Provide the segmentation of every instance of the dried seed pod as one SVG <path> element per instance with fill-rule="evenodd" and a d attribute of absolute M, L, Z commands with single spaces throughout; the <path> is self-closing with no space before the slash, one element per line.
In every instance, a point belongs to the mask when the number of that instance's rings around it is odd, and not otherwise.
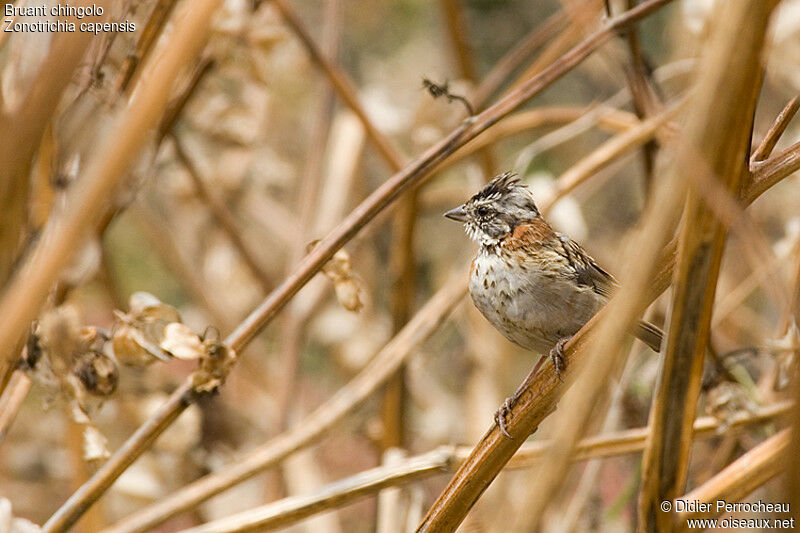
<path fill-rule="evenodd" d="M 74 362 L 72 371 L 78 378 L 87 392 L 93 395 L 100 396 L 110 396 L 116 389 L 118 384 L 119 376 L 116 363 L 108 356 L 104 352 L 91 350 L 79 355 Z"/>
<path fill-rule="evenodd" d="M 164 361 L 168 360 L 168 356 L 161 351 L 158 346 L 148 341 L 140 331 L 135 327 L 131 325 L 121 325 L 115 329 L 112 342 L 113 351 L 116 358 L 121 364 L 128 366 L 143 367 L 153 363 L 156 359 L 160 359 Z"/>
<path fill-rule="evenodd" d="M 187 327 L 182 325 L 180 316 L 176 309 L 159 301 L 156 297 L 144 292 L 136 292 L 130 298 L 130 313 L 115 312 L 118 325 L 115 330 L 112 343 L 115 356 L 120 363 L 130 366 L 147 366 L 157 359 L 167 362 L 170 358 L 170 350 L 161 345 L 165 342 L 170 347 L 179 351 L 181 358 L 199 358 L 199 338 Z M 193 349 L 197 354 L 192 357 Z M 167 334 L 168 327 L 171 332 Z"/>
<path fill-rule="evenodd" d="M 323 267 L 322 271 L 334 284 L 334 289 L 339 303 L 346 309 L 350 311 L 357 312 L 361 310 L 364 306 L 362 298 L 362 283 L 352 270 L 350 256 L 344 249 L 340 249 L 334 255 Z M 311 251 L 319 241 L 312 241 L 307 247 L 307 251 Z"/>
<path fill-rule="evenodd" d="M 217 336 L 207 337 L 203 340 L 204 355 L 200 360 L 199 367 L 192 373 L 192 386 L 195 391 L 201 393 L 208 393 L 215 392 L 224 382 L 237 357 L 236 353 L 230 348 L 220 342 Z"/>

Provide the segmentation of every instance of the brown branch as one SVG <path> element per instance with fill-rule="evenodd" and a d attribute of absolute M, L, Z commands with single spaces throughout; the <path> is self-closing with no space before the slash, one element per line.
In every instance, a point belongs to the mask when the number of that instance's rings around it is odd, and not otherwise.
<path fill-rule="evenodd" d="M 650 416 L 651 435 L 643 461 L 638 520 L 640 531 L 670 531 L 672 519 L 660 509 L 661 502 L 674 499 L 683 493 L 688 469 L 692 425 L 700 392 L 718 274 L 725 242 L 725 226 L 702 195 L 692 188 L 689 193 L 678 246 L 678 265 L 675 274 L 669 330 L 666 337 L 661 373 Z M 747 162 L 753 118 L 761 80 L 761 57 L 769 16 L 777 2 L 753 1 L 740 3 L 719 15 L 723 18 L 714 27 L 700 68 L 693 101 L 694 109 L 681 136 L 686 144 L 677 161 L 680 171 L 687 174 L 714 176 L 727 191 L 738 191 L 742 178 L 748 174 Z"/>
<path fill-rule="evenodd" d="M 793 118 L 800 109 L 800 96 L 796 96 L 789 101 L 781 112 L 777 117 L 760 144 L 753 153 L 750 159 L 751 163 L 762 161 L 769 157 L 772 151 Z"/>
<path fill-rule="evenodd" d="M 426 151 L 413 162 L 390 178 L 367 198 L 322 240 L 319 244 L 298 266 L 225 340 L 225 344 L 238 353 L 252 340 L 343 245 L 371 220 L 387 207 L 405 190 L 422 182 L 438 164 L 442 162 L 458 148 L 516 109 L 579 64 L 610 37 L 618 28 L 643 18 L 672 0 L 649 0 L 636 8 L 612 20 L 554 63 L 487 110 L 467 121 Z M 97 499 L 124 470 L 104 465 L 85 486 L 92 488 L 80 492 L 80 497 L 69 500 L 59 511 L 59 527 L 74 522 L 87 507 Z M 146 447 L 139 446 L 138 441 L 151 441 L 167 428 L 171 421 L 162 416 L 159 421 L 147 421 L 106 464 L 131 464 Z M 180 401 L 191 391 L 188 381 L 172 394 L 167 404 L 179 413 L 185 408 Z M 20 324 L 0 321 L 0 340 L 4 339 L 4 328 L 20 328 Z M 191 14 L 196 15 L 200 10 L 193 7 Z M 0 311 L 5 308 L 0 301 Z"/>
<path fill-rule="evenodd" d="M 710 479 L 689 493 L 677 499 L 686 502 L 701 502 L 709 504 L 710 511 L 706 512 L 695 511 L 691 512 L 686 511 L 666 515 L 675 520 L 674 526 L 677 531 L 688 531 L 687 520 L 698 518 L 714 518 L 721 514 L 716 504 L 717 501 L 736 502 L 741 500 L 753 491 L 775 477 L 783 470 L 791 439 L 790 429 L 784 429 L 750 450 Z"/>
<path fill-rule="evenodd" d="M 161 33 L 174 7 L 178 3 L 174 0 L 158 0 L 154 6 L 144 26 L 139 35 L 139 39 L 136 45 L 136 51 L 126 59 L 120 70 L 116 83 L 117 90 L 121 92 L 125 91 L 131 84 L 137 71 L 137 67 L 145 62 L 152 49 L 157 38 Z"/>
<path fill-rule="evenodd" d="M 408 458 L 395 465 L 377 467 L 334 482 L 311 493 L 290 497 L 246 511 L 213 521 L 189 530 L 193 533 L 210 532 L 237 532 L 281 528 L 332 508 L 339 508 L 386 488 L 405 484 L 451 471 L 467 458 L 471 451 L 469 447 L 442 446 L 427 453 Z M 578 443 L 573 461 L 584 461 L 636 453 L 644 449 L 648 427 L 606 433 L 587 438 Z M 549 444 L 548 440 L 524 444 L 516 453 L 508 464 L 508 469 L 522 469 L 537 466 L 546 454 Z M 733 417 L 732 426 L 738 427 L 771 421 L 789 411 L 792 406 L 791 401 L 761 408 L 756 413 L 742 412 Z M 697 419 L 695 426 L 695 438 L 713 438 L 720 429 L 720 421 L 711 417 Z"/>
<path fill-rule="evenodd" d="M 31 387 L 32 382 L 28 376 L 21 370 L 15 370 L 12 374 L 8 386 L 0 397 L 0 444 L 2 443 L 10 428 L 19 410 Z"/>

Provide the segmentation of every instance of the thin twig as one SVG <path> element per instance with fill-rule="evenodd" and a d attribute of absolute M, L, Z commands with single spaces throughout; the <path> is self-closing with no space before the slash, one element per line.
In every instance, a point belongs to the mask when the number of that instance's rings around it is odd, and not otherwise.
<path fill-rule="evenodd" d="M 132 83 L 136 74 L 138 65 L 143 64 L 150 53 L 157 38 L 161 33 L 174 7 L 178 3 L 173 0 L 158 0 L 154 6 L 148 18 L 146 23 L 140 33 L 136 46 L 136 51 L 128 57 L 120 70 L 116 83 L 117 90 L 121 92 L 125 91 Z"/>
<path fill-rule="evenodd" d="M 445 15 L 446 29 L 456 55 L 459 70 L 462 77 L 474 84 L 478 78 L 476 62 L 469 40 L 469 31 L 466 13 L 460 0 L 439 0 Z M 493 176 L 495 172 L 495 162 L 491 149 L 487 147 L 479 152 L 480 159 L 486 176 Z M 466 108 L 469 116 L 474 115 L 474 108 L 467 98 L 461 95 L 452 95 L 446 91 L 449 102 L 453 99 L 460 101 Z"/>
<path fill-rule="evenodd" d="M 800 96 L 796 96 L 789 101 L 781 112 L 777 117 L 760 144 L 753 153 L 750 160 L 751 162 L 759 162 L 764 160 L 769 157 L 772 151 L 793 118 L 800 109 Z"/>
<path fill-rule="evenodd" d="M 562 198 L 583 182 L 611 163 L 615 161 L 621 156 L 645 144 L 655 137 L 658 131 L 680 112 L 684 100 L 649 118 L 638 125 L 608 140 L 591 153 L 577 162 L 558 178 L 553 195 L 540 203 L 542 212 L 547 213 L 558 200 Z"/>

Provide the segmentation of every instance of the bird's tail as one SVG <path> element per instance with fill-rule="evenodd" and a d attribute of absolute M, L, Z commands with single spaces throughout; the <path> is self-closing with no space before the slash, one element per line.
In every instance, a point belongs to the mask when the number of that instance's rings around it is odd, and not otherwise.
<path fill-rule="evenodd" d="M 645 343 L 656 352 L 659 353 L 663 338 L 663 332 L 661 329 L 654 325 L 644 321 L 640 321 L 636 330 L 635 335 L 636 337 Z"/>

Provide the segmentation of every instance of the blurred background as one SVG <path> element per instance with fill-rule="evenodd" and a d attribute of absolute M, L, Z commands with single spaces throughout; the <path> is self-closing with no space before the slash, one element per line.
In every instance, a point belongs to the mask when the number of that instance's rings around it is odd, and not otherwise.
<path fill-rule="evenodd" d="M 100 233 L 85 244 L 55 290 L 49 311 L 66 313 L 74 323 L 116 332 L 135 292 L 145 292 L 180 312 L 181 321 L 198 335 L 226 335 L 277 286 L 310 248 L 396 170 L 459 125 L 467 115 L 460 100 L 434 99 L 423 86 L 424 78 L 466 98 L 479 110 L 563 54 L 602 24 L 607 4 L 594 0 L 487 1 L 483 0 L 293 0 L 281 3 L 225 0 L 201 60 L 175 87 L 171 117 L 152 139 L 113 200 Z M 489 143 L 472 147 L 437 170 L 431 179 L 361 231 L 249 347 L 219 393 L 194 404 L 118 481 L 75 530 L 96 531 L 232 461 L 297 424 L 351 380 L 451 276 L 463 276 L 476 250 L 461 228 L 441 216 L 477 191 L 492 175 L 512 169 L 522 177 L 553 225 L 579 242 L 609 271 L 618 274 L 621 245 L 641 216 L 658 154 L 658 140 L 621 153 L 568 191 L 559 191 L 558 179 L 604 143 L 656 113 L 634 102 L 627 36 L 620 35 L 485 136 Z M 537 356 L 508 343 L 465 299 L 437 332 L 413 352 L 401 374 L 310 446 L 281 463 L 159 527 L 170 532 L 318 487 L 380 464 L 391 447 L 413 456 L 444 444 L 473 445 L 491 425 L 493 413 L 529 371 Z M 784 311 L 772 295 L 792 287 L 800 262 L 800 181 L 790 176 L 759 198 L 747 211 L 773 255 L 751 262 L 747 239 L 733 231 L 722 263 L 711 341 L 732 378 L 710 371 L 699 415 L 714 415 L 723 429 L 694 444 L 689 489 L 774 432 L 771 423 L 727 429 L 727 414 L 773 403 L 782 397 L 781 361 L 767 348 L 779 335 Z M 144 31 L 168 1 L 107 2 L 110 19 L 136 21 L 137 32 L 103 35 L 94 41 L 48 132 L 44 178 L 34 181 L 28 225 L 34 230 L 57 208 L 136 79 Z M 42 524 L 94 470 L 104 451 L 85 461 L 86 422 L 77 421 L 59 384 L 31 373 L 34 381 L 0 447 L 0 496 L 10 499 L 14 515 Z M 676 0 L 638 24 L 639 64 L 656 111 L 684 96 L 705 40 L 712 0 Z M 629 454 L 577 463 L 545 524 L 554 531 L 632 531 L 641 455 Z M 119 366 L 114 391 L 84 409 L 113 452 L 197 365 L 189 357 Z M 765 77 L 752 137 L 758 142 L 800 85 L 800 1 L 784 1 L 774 18 Z M 604 399 L 592 433 L 645 427 L 658 367 L 657 355 L 635 342 L 632 354 Z M 494 532 L 514 529 L 507 518 L 523 515 L 533 468 L 503 472 L 476 506 L 461 530 Z M 0 35 L 0 88 L 5 106 L 24 96 L 52 40 L 49 33 Z M 396 160 L 377 149 L 362 121 L 341 99 L 287 19 L 286 8 L 331 63 L 339 67 L 372 125 L 390 141 Z M 374 532 L 380 520 L 379 498 L 371 497 L 295 525 L 289 531 Z M 403 487 L 395 522 L 415 524 L 450 477 L 446 472 Z M 669 296 L 662 296 L 647 313 L 652 322 L 663 324 Z M 800 129 L 791 123 L 776 152 L 798 140 Z M 779 482 L 771 482 L 754 495 L 768 501 Z M 611 2 L 612 13 L 623 12 L 628 2 Z M 167 36 L 173 27 L 169 21 L 154 28 Z M 547 421 L 532 439 L 548 437 Z"/>

